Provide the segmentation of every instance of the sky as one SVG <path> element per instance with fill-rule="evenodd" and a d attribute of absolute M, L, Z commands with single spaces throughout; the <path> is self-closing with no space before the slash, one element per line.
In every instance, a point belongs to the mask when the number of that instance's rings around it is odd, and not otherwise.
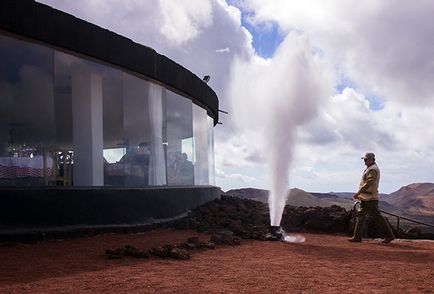
<path fill-rule="evenodd" d="M 381 172 L 380 192 L 390 193 L 405 185 L 416 182 L 433 182 L 434 168 L 434 22 L 434 1 L 426 0 L 413 1 L 371 0 L 362 1 L 344 0 L 230 0 L 193 0 L 185 1 L 163 0 L 42 0 L 39 1 L 127 37 L 138 43 L 151 47 L 192 71 L 199 77 L 211 75 L 209 84 L 218 95 L 221 109 L 227 111 L 228 115 L 221 113 L 220 124 L 215 127 L 216 184 L 225 190 L 248 187 L 270 189 L 277 169 L 288 170 L 282 174 L 289 189 L 294 187 L 312 192 L 350 192 L 356 190 L 364 167 L 361 157 L 366 151 L 375 152 Z"/>

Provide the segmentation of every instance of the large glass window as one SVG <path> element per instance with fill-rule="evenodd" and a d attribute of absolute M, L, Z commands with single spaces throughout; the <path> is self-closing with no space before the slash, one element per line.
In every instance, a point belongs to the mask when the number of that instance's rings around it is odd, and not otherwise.
<path fill-rule="evenodd" d="M 213 130 L 212 120 L 203 109 L 190 100 L 155 83 L 114 68 L 36 44 L 0 34 L 0 185 L 16 186 L 31 185 L 139 187 L 170 185 L 205 185 L 214 183 Z"/>

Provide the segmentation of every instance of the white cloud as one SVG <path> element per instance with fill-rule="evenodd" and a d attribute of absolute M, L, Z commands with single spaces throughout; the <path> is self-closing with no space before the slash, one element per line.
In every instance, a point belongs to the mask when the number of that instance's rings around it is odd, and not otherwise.
<path fill-rule="evenodd" d="M 434 3 L 427 1 L 417 2 L 405 2 L 398 5 L 393 1 L 369 1 L 359 2 L 334 0 L 325 2 L 311 1 L 270 1 L 246 0 L 239 6 L 253 13 L 251 23 L 277 23 L 283 31 L 306 32 L 315 48 L 321 53 L 321 58 L 335 66 L 335 81 L 348 80 L 352 87 L 332 96 L 321 106 L 315 119 L 299 129 L 299 141 L 291 174 L 292 183 L 306 188 L 319 187 L 325 191 L 328 185 L 330 190 L 355 189 L 363 166 L 358 158 L 368 150 L 375 151 L 383 164 L 382 187 L 389 192 L 413 181 L 431 181 L 434 131 L 429 127 L 433 122 L 431 114 L 434 109 L 434 85 L 431 81 L 434 76 L 434 39 L 427 37 L 433 35 L 434 26 L 431 15 L 434 11 Z M 384 106 L 379 110 L 372 102 L 379 99 Z"/>
<path fill-rule="evenodd" d="M 222 170 L 218 169 L 216 171 L 216 176 L 223 179 L 228 179 L 233 181 L 237 181 L 243 184 L 255 182 L 257 180 L 253 177 L 247 176 L 239 173 L 227 174 Z"/>
<path fill-rule="evenodd" d="M 254 186 L 257 187 L 264 187 L 260 175 L 252 175 L 254 176 L 247 175 L 245 171 L 242 171 L 239 173 L 226 172 L 220 169 L 216 169 L 216 179 L 221 184 L 222 190 L 227 191 L 231 189 L 245 188 Z"/>
<path fill-rule="evenodd" d="M 228 47 L 224 48 L 218 49 L 214 52 L 219 53 L 228 53 L 230 52 L 230 48 Z"/>
<path fill-rule="evenodd" d="M 177 45 L 179 45 L 196 37 L 205 29 L 212 24 L 213 19 L 211 1 L 207 0 L 190 0 L 188 5 L 181 1 L 164 0 L 160 0 L 159 5 L 162 22 L 160 32 L 169 40 L 173 42 Z"/>
<path fill-rule="evenodd" d="M 434 124 L 434 118 L 429 114 L 434 110 L 429 108 L 421 109 L 410 107 L 404 107 L 400 104 L 392 101 L 386 104 L 384 108 L 378 111 L 370 110 L 367 98 L 353 89 L 345 89 L 342 94 L 331 97 L 330 102 L 324 105 L 316 119 L 301 128 L 299 134 L 300 139 L 297 149 L 292 177 L 293 184 L 307 188 L 314 181 L 319 190 L 355 189 L 363 166 L 359 158 L 365 151 L 374 151 L 383 170 L 382 183 L 382 189 L 386 192 L 391 192 L 408 183 L 422 181 L 431 181 L 434 144 L 433 131 L 425 126 Z M 304 170 L 309 170 L 316 176 L 310 181 Z"/>
<path fill-rule="evenodd" d="M 215 159 L 217 167 L 226 168 L 236 168 L 251 167 L 258 164 L 261 164 L 264 160 L 261 147 L 259 144 L 259 138 L 254 140 L 253 137 L 258 138 L 252 134 L 251 135 L 241 134 L 237 135 L 239 136 L 231 136 L 225 141 L 217 141 L 215 144 Z"/>
<path fill-rule="evenodd" d="M 417 3 L 406 1 L 398 3 L 390 0 L 380 1 L 371 0 L 362 2 L 333 0 L 329 1 L 271 1 L 247 0 L 242 3 L 254 12 L 254 18 L 256 22 L 277 22 L 284 31 L 298 30 L 308 33 L 315 45 L 323 51 L 326 57 L 334 61 L 338 68 L 368 94 L 373 93 L 386 100 L 397 100 L 409 104 L 433 104 L 434 85 L 431 81 L 434 74 L 434 39 L 428 37 L 434 34 L 434 27 L 432 17 L 434 10 L 434 1 L 421 1 Z"/>
<path fill-rule="evenodd" d="M 434 153 L 434 131 L 430 126 L 434 125 L 434 53 L 433 24 L 434 2 L 425 0 L 415 3 L 408 1 L 401 2 L 368 0 L 363 2 L 334 0 L 327 1 L 245 0 L 230 1 L 245 10 L 249 10 L 251 24 L 266 27 L 269 22 L 277 24 L 280 30 L 294 36 L 304 35 L 309 45 L 306 54 L 313 52 L 312 62 L 322 71 L 312 71 L 312 80 L 322 80 L 325 95 L 320 99 L 303 99 L 314 86 L 308 86 L 301 90 L 293 83 L 304 72 L 296 73 L 291 48 L 300 39 L 287 36 L 270 59 L 259 58 L 252 47 L 252 36 L 241 24 L 241 11 L 222 0 L 171 1 L 167 0 L 131 0 L 120 3 L 115 0 L 91 0 L 63 1 L 43 0 L 52 5 L 153 48 L 191 70 L 200 77 L 211 75 L 210 85 L 220 97 L 220 108 L 229 111 L 229 115 L 222 114 L 220 120 L 224 123 L 215 128 L 216 144 L 216 166 L 226 177 L 217 178 L 217 183 L 228 189 L 240 183 L 269 188 L 263 164 L 267 151 L 261 148 L 264 144 L 260 130 L 266 125 L 260 113 L 266 113 L 270 106 L 269 99 L 274 96 L 297 92 L 302 94 L 286 107 L 293 123 L 297 125 L 297 141 L 290 176 L 290 184 L 309 190 L 323 191 L 354 190 L 363 167 L 359 157 L 368 150 L 376 152 L 383 172 L 381 188 L 388 192 L 414 181 L 432 181 Z M 348 88 L 337 94 L 328 91 L 343 80 L 348 81 Z M 379 100 L 384 106 L 380 109 L 375 109 L 372 100 Z M 235 121 L 248 124 L 248 128 L 239 129 Z M 259 170 L 258 175 L 251 175 L 250 170 Z"/>

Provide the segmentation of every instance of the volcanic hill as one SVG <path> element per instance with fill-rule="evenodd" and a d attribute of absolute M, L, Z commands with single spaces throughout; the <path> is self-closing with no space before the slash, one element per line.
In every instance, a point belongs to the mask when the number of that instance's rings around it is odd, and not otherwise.
<path fill-rule="evenodd" d="M 434 183 L 414 183 L 409 185 L 401 187 L 399 190 L 390 194 L 385 197 L 385 200 L 389 203 L 414 214 L 420 214 L 434 217 Z"/>

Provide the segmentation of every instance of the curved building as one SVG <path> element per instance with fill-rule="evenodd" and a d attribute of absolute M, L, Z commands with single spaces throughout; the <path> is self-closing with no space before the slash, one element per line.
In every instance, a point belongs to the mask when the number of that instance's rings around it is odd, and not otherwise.
<path fill-rule="evenodd" d="M 213 128 L 218 120 L 218 98 L 212 89 L 201 79 L 180 65 L 150 48 L 136 43 L 122 36 L 42 4 L 29 0 L 13 1 L 0 1 L 0 191 L 2 204 L 0 210 L 0 230 L 69 226 L 143 223 L 176 216 L 204 202 L 219 196 L 220 189 L 214 186 Z"/>

